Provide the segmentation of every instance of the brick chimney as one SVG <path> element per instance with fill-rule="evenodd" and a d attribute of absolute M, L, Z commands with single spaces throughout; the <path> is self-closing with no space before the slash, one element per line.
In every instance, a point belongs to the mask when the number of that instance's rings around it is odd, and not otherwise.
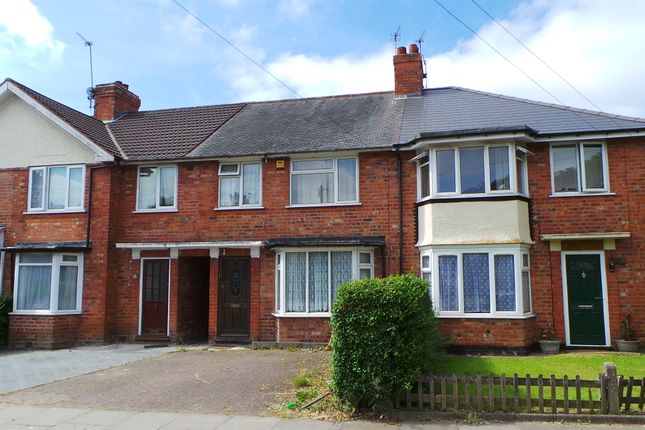
<path fill-rule="evenodd" d="M 393 58 L 395 81 L 395 96 L 421 95 L 423 88 L 423 80 L 425 76 L 423 72 L 423 68 L 421 55 L 416 44 L 410 44 L 406 53 L 406 47 L 398 47 L 396 54 Z"/>
<path fill-rule="evenodd" d="M 115 81 L 114 83 L 100 84 L 95 87 L 94 98 L 95 103 L 94 110 L 94 118 L 104 121 L 110 121 L 115 119 L 119 114 L 127 112 L 137 112 L 142 102 L 137 95 L 129 91 L 129 86 L 119 81 Z"/>

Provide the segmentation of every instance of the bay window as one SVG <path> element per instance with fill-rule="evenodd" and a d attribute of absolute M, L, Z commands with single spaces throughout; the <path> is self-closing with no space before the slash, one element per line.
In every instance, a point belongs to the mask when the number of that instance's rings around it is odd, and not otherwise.
<path fill-rule="evenodd" d="M 580 143 L 551 146 L 551 152 L 552 190 L 554 194 L 567 194 L 608 192 L 606 148 L 604 144 L 597 142 L 590 143 Z"/>
<path fill-rule="evenodd" d="M 517 193 L 527 195 L 526 182 L 525 152 L 520 152 L 514 163 L 512 156 L 516 146 L 511 144 L 497 145 L 466 145 L 458 147 L 444 147 L 432 148 L 417 157 L 418 193 L 419 200 L 432 197 L 474 196 Z"/>
<path fill-rule="evenodd" d="M 137 211 L 176 210 L 177 180 L 177 168 L 174 166 L 140 166 L 138 170 L 137 203 Z"/>
<path fill-rule="evenodd" d="M 528 254 L 523 246 L 473 247 L 449 248 L 442 247 L 438 249 L 422 251 L 421 276 L 430 278 L 434 306 L 439 316 L 454 317 L 520 317 L 531 313 L 530 283 Z"/>
<path fill-rule="evenodd" d="M 30 169 L 29 176 L 28 212 L 64 211 L 83 210 L 83 203 L 85 175 L 85 170 L 84 166 L 52 166 L 50 167 L 35 167 Z"/>
<path fill-rule="evenodd" d="M 257 207 L 261 205 L 261 163 L 228 163 L 226 164 L 221 164 L 219 170 L 219 208 L 245 207 Z"/>
<path fill-rule="evenodd" d="M 372 250 L 326 249 L 279 250 L 276 255 L 276 315 L 315 316 L 329 316 L 339 286 L 352 279 L 360 279 L 374 277 L 373 256 Z"/>
<path fill-rule="evenodd" d="M 358 160 L 354 157 L 348 158 L 303 160 L 293 160 L 291 164 L 291 205 L 313 205 L 354 203 L 358 202 Z"/>
<path fill-rule="evenodd" d="M 56 313 L 76 313 L 81 312 L 83 268 L 83 254 L 65 254 L 23 253 L 16 256 L 16 267 L 14 312 L 19 313 L 47 314 Z"/>

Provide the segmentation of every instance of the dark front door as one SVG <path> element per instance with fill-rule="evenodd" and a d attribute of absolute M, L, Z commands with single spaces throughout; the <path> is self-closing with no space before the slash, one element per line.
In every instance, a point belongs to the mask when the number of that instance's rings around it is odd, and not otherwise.
<path fill-rule="evenodd" d="M 169 268 L 169 260 L 165 259 L 148 259 L 143 261 L 142 288 L 142 334 L 152 334 L 167 335 L 168 311 Z"/>
<path fill-rule="evenodd" d="M 250 334 L 250 261 L 248 258 L 222 258 L 220 264 L 220 282 L 218 324 L 218 335 L 223 337 L 242 338 L 248 338 Z"/>
<path fill-rule="evenodd" d="M 601 259 L 599 254 L 586 254 L 582 255 L 565 255 L 568 307 L 569 329 L 569 340 L 572 345 L 606 345 L 604 317 L 604 304 L 602 282 Z"/>

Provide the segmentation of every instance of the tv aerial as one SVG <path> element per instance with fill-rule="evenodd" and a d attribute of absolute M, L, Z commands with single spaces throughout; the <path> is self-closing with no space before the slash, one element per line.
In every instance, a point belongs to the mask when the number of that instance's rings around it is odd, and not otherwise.
<path fill-rule="evenodd" d="M 394 53 L 396 53 L 397 46 L 399 41 L 401 38 L 400 30 L 401 26 L 398 26 L 395 32 L 391 32 L 390 35 L 390 39 L 393 43 L 394 47 Z"/>
<path fill-rule="evenodd" d="M 84 46 L 88 47 L 89 49 L 90 76 L 90 86 L 86 90 L 87 97 L 90 102 L 89 108 L 91 109 L 93 106 L 94 92 L 95 94 L 93 79 L 93 63 L 92 52 L 93 42 L 89 41 L 78 32 L 75 33 L 84 41 Z"/>

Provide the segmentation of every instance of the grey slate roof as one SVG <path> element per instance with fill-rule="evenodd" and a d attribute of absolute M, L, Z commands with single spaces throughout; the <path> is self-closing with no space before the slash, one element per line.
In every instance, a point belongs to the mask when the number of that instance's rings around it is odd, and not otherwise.
<path fill-rule="evenodd" d="M 44 107 L 67 123 L 107 152 L 112 155 L 122 156 L 117 146 L 110 136 L 103 122 L 69 107 L 45 96 L 11 79 L 7 78 L 6 80 L 17 86 Z"/>
<path fill-rule="evenodd" d="M 423 97 L 407 97 L 400 136 L 400 143 L 406 143 L 418 137 L 422 133 L 430 133 L 435 135 L 469 133 L 481 130 L 528 128 L 534 130 L 536 135 L 547 135 L 601 131 L 636 129 L 645 129 L 645 120 L 613 115 L 500 95 L 456 87 L 449 87 L 424 90 Z"/>
<path fill-rule="evenodd" d="M 107 124 L 113 135 L 129 160 L 160 159 L 175 159 L 180 158 L 196 147 L 243 108 L 245 104 L 221 105 L 137 112 L 125 114 L 115 121 Z"/>
<path fill-rule="evenodd" d="M 281 154 L 303 152 L 330 151 L 347 149 L 390 148 L 397 143 L 404 100 L 394 98 L 393 92 L 377 93 L 253 103 L 248 104 L 201 145 L 187 155 L 191 157 L 221 157 L 247 155 Z"/>

